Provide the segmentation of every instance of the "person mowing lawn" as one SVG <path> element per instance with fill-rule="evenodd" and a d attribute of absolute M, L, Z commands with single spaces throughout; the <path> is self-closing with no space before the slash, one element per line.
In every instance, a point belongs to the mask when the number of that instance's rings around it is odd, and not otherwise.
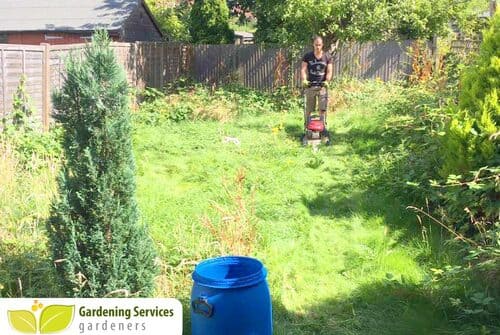
<path fill-rule="evenodd" d="M 320 120 L 323 124 L 322 137 L 328 138 L 327 145 L 330 144 L 329 135 L 326 126 L 326 116 L 328 105 L 328 93 L 329 83 L 332 78 L 333 71 L 332 56 L 323 51 L 323 38 L 317 35 L 312 38 L 313 44 L 313 51 L 307 53 L 303 56 L 301 70 L 302 85 L 304 89 L 305 99 L 305 126 L 306 132 L 312 114 L 318 106 L 320 113 Z"/>

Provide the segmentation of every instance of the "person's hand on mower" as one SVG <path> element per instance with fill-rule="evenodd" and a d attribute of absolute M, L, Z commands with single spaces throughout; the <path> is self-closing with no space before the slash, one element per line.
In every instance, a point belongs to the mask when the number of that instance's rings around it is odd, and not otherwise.
<path fill-rule="evenodd" d="M 310 82 L 306 79 L 303 79 L 305 80 L 302 80 L 302 87 L 306 88 L 310 86 Z"/>
<path fill-rule="evenodd" d="M 330 87 L 330 85 L 328 81 L 324 81 L 323 83 L 322 81 L 322 87 L 326 88 L 327 89 L 331 88 Z"/>

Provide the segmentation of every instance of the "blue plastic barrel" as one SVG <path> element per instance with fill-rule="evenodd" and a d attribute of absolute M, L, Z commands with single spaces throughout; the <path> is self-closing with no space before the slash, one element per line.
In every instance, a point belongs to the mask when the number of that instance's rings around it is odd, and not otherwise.
<path fill-rule="evenodd" d="M 209 259 L 201 262 L 196 266 L 192 276 L 194 282 L 191 297 L 191 315 L 192 335 L 272 335 L 272 307 L 269 289 L 266 279 L 267 271 L 260 261 L 251 257 L 229 256 Z"/>

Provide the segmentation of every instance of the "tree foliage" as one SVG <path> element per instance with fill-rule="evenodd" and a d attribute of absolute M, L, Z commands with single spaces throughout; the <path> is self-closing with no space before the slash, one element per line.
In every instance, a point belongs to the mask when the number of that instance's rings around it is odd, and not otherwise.
<path fill-rule="evenodd" d="M 227 3 L 228 7 L 231 8 L 238 5 L 244 10 L 250 11 L 254 11 L 256 6 L 256 0 L 228 0 Z"/>
<path fill-rule="evenodd" d="M 325 37 L 328 42 L 339 41 L 348 41 L 385 40 L 390 38 L 409 39 L 431 37 L 435 34 L 444 34 L 456 7 L 453 0 L 317 0 L 257 0 L 256 13 L 258 19 L 256 37 L 257 41 L 288 44 L 303 44 L 309 41 L 312 34 L 319 34 Z"/>
<path fill-rule="evenodd" d="M 152 243 L 143 226 L 138 224 L 138 212 L 135 197 L 135 172 L 132 152 L 128 86 L 123 69 L 118 65 L 105 30 L 94 34 L 92 44 L 86 48 L 82 60 L 72 56 L 67 64 L 67 75 L 62 89 L 54 95 L 55 120 L 64 128 L 63 145 L 65 157 L 59 179 L 59 198 L 54 203 L 51 217 L 47 226 L 53 256 L 62 284 L 68 295 L 82 297 L 101 297 L 115 291 L 123 290 L 143 296 L 149 295 L 153 292 L 154 264 L 154 254 Z"/>
<path fill-rule="evenodd" d="M 470 0 L 466 1 L 457 1 L 457 8 L 454 20 L 461 33 L 468 38 L 475 38 L 482 30 L 487 29 L 488 21 L 481 15 L 489 10 L 489 5 L 491 0 Z"/>
<path fill-rule="evenodd" d="M 190 15 L 190 34 L 194 43 L 213 44 L 217 44 L 232 43 L 234 39 L 234 32 L 229 27 L 229 10 L 225 0 L 195 0 Z"/>
<path fill-rule="evenodd" d="M 183 1 L 179 4 L 174 6 L 165 4 L 165 2 L 160 0 L 147 0 L 148 5 L 159 24 L 161 29 L 165 36 L 168 36 L 168 39 L 172 41 L 183 42 L 189 42 L 191 39 L 189 30 L 191 5 L 187 1 Z"/>
<path fill-rule="evenodd" d="M 462 174 L 482 166 L 500 163 L 499 137 L 500 127 L 500 105 L 499 101 L 500 89 L 500 14 L 496 14 L 492 20 L 491 27 L 485 32 L 479 55 L 476 61 L 469 67 L 465 71 L 461 81 L 461 89 L 458 106 L 451 107 L 452 118 L 447 129 L 447 135 L 444 139 L 444 159 L 443 174 Z"/>

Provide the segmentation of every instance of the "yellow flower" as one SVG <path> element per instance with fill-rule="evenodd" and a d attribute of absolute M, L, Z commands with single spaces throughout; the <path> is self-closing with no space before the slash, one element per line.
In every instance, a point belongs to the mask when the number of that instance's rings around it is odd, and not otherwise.
<path fill-rule="evenodd" d="M 43 304 L 39 302 L 37 301 L 39 300 L 34 300 L 34 304 L 33 304 L 31 309 L 32 309 L 33 312 L 35 312 L 39 309 L 42 309 L 43 308 Z"/>

